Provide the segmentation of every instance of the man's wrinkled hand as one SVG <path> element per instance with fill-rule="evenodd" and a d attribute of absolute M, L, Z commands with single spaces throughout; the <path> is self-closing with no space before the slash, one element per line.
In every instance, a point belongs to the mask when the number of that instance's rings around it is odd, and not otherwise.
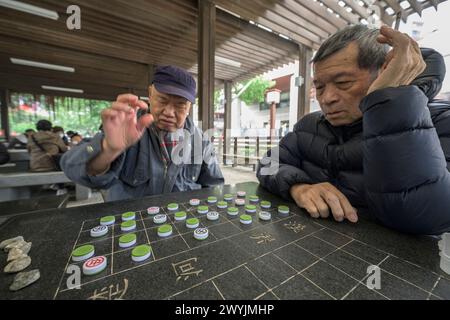
<path fill-rule="evenodd" d="M 136 115 L 139 109 L 147 110 L 148 106 L 136 96 L 131 94 L 124 94 L 119 96 L 118 96 L 116 101 L 112 103 L 111 107 L 102 111 L 101 115 L 104 133 L 103 148 L 106 151 L 119 154 L 137 142 L 141 137 L 146 128 L 153 122 L 153 116 L 150 114 L 146 114 L 137 119 Z"/>
<path fill-rule="evenodd" d="M 423 59 L 420 49 L 416 41 L 415 41 L 407 35 L 391 28 L 383 25 L 380 29 L 380 34 L 377 39 L 379 43 L 391 45 L 392 49 L 387 55 L 386 60 L 377 78 L 368 89 L 368 94 L 376 90 L 392 87 L 397 87 L 410 84 L 413 80 L 425 70 L 426 64 Z"/>
<path fill-rule="evenodd" d="M 336 221 L 340 222 L 346 219 L 354 223 L 358 222 L 357 210 L 353 207 L 345 196 L 335 187 L 329 183 L 322 183 L 313 185 L 303 184 L 295 185 L 290 190 L 290 194 L 297 204 L 300 207 L 304 209 L 314 218 L 328 218 L 331 213 Z"/>

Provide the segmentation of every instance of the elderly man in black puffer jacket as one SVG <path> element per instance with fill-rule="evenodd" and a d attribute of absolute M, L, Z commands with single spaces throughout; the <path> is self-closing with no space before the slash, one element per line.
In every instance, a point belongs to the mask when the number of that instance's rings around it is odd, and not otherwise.
<path fill-rule="evenodd" d="M 273 149 L 261 160 L 257 175 L 262 186 L 286 199 L 292 199 L 314 218 L 327 218 L 332 215 L 336 221 L 348 220 L 354 223 L 358 220 L 358 208 L 368 208 L 371 215 L 383 224 L 403 232 L 418 234 L 440 234 L 450 230 L 450 103 L 432 101 L 440 89 L 445 73 L 445 67 L 442 56 L 432 49 L 420 49 L 415 41 L 404 34 L 384 26 L 378 31 L 362 26 L 352 26 L 341 30 L 324 42 L 313 59 L 314 81 L 322 111 L 307 115 L 296 124 L 294 131 L 283 138 L 278 148 Z"/>

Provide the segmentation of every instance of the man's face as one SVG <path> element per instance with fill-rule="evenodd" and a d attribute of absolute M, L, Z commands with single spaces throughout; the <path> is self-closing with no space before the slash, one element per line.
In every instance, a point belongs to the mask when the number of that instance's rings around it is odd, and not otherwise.
<path fill-rule="evenodd" d="M 322 110 L 327 120 L 334 126 L 348 125 L 358 120 L 362 117 L 362 113 L 359 108 L 361 100 L 366 96 L 368 89 L 373 81 L 376 74 L 368 70 L 360 69 L 358 65 L 358 48 L 357 44 L 353 42 L 348 46 L 314 65 L 314 85 L 316 89 L 316 96 Z"/>
<path fill-rule="evenodd" d="M 191 106 L 191 102 L 182 97 L 165 94 L 157 91 L 155 87 L 151 86 L 149 89 L 150 106 L 151 112 L 154 118 L 156 126 L 160 129 L 170 132 L 175 132 L 176 130 L 184 127 L 185 121 L 190 111 Z"/>

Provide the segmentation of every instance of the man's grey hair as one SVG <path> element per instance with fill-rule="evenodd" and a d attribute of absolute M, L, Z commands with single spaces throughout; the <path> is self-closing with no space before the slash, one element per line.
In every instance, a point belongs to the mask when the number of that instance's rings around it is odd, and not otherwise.
<path fill-rule="evenodd" d="M 363 25 L 355 25 L 353 26 L 349 26 L 335 33 L 322 44 L 312 60 L 312 63 L 316 63 L 324 60 L 335 53 L 343 49 L 353 42 L 356 42 L 359 48 L 358 61 L 359 68 L 372 71 L 376 71 L 381 68 L 385 61 L 386 55 L 389 50 L 388 46 L 384 44 L 380 44 L 376 39 L 379 34 L 379 29 L 371 29 Z"/>

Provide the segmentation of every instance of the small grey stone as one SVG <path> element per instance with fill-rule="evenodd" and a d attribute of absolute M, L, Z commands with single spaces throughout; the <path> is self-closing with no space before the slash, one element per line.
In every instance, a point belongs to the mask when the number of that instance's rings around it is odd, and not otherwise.
<path fill-rule="evenodd" d="M 24 241 L 24 238 L 21 236 L 19 236 L 17 237 L 5 240 L 0 243 L 0 250 L 6 249 L 5 248 L 6 246 L 14 242 L 19 241 Z"/>
<path fill-rule="evenodd" d="M 28 272 L 24 272 L 18 273 L 15 277 L 13 282 L 9 288 L 12 291 L 17 291 L 22 289 L 32 284 L 37 281 L 40 277 L 40 273 L 38 269 L 36 269 Z"/>
<path fill-rule="evenodd" d="M 15 248 L 14 248 L 9 251 L 7 261 L 8 262 L 19 259 L 24 257 L 28 255 L 24 253 L 21 249 Z"/>
<path fill-rule="evenodd" d="M 30 250 L 31 250 L 32 242 L 25 242 L 22 246 L 17 249 L 19 249 L 26 255 L 28 255 Z"/>
<path fill-rule="evenodd" d="M 31 263 L 31 259 L 29 256 L 25 256 L 25 257 L 15 260 L 11 262 L 4 268 L 4 272 L 7 273 L 14 273 L 19 272 L 27 268 Z"/>
<path fill-rule="evenodd" d="M 9 252 L 11 249 L 15 248 L 19 248 L 26 244 L 27 243 L 23 240 L 17 240 L 7 245 L 4 249 L 5 252 Z"/>

